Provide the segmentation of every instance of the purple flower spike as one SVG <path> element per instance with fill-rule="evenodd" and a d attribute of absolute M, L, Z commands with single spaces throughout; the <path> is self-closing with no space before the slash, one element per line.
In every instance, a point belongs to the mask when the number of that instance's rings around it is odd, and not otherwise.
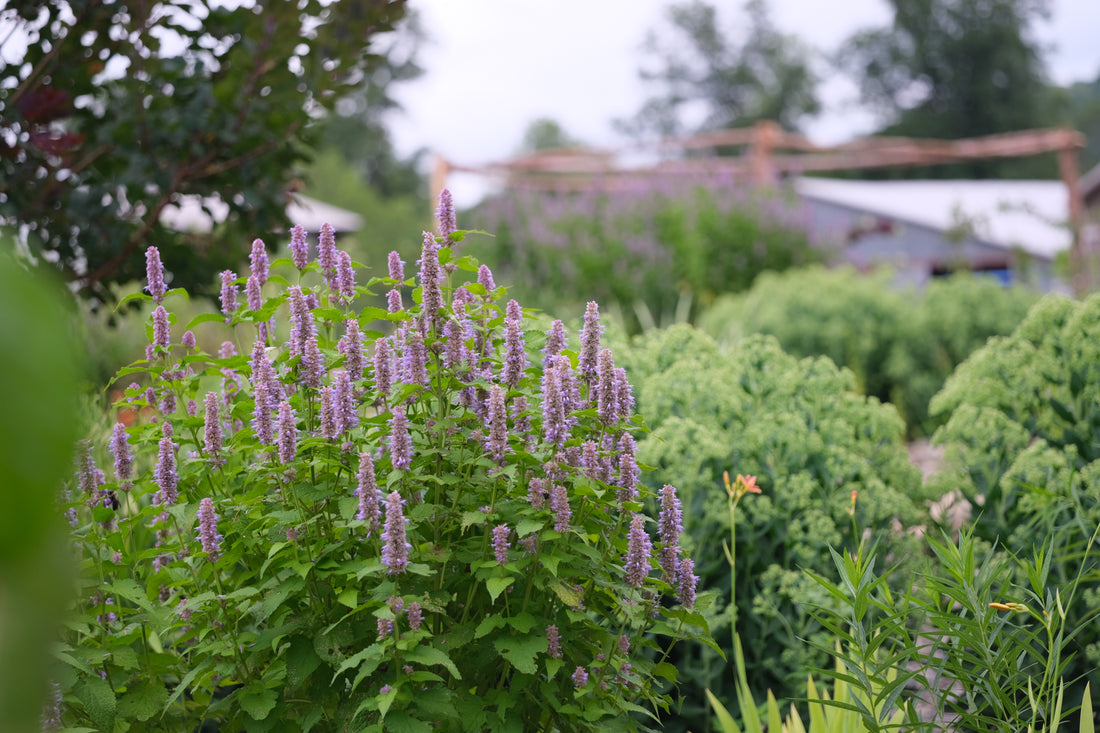
<path fill-rule="evenodd" d="M 204 451 L 210 456 L 217 458 L 221 451 L 223 443 L 223 431 L 219 411 L 219 394 L 215 392 L 208 392 L 204 399 Z"/>
<path fill-rule="evenodd" d="M 181 337 L 181 345 L 187 348 L 192 349 L 196 348 L 197 343 L 194 333 L 190 330 L 186 330 Z"/>
<path fill-rule="evenodd" d="M 114 468 L 119 483 L 128 481 L 132 475 L 132 456 L 124 423 L 116 423 L 113 430 L 109 448 L 114 458 Z"/>
<path fill-rule="evenodd" d="M 369 452 L 361 452 L 360 457 L 356 495 L 358 499 L 358 511 L 355 519 L 368 523 L 368 535 L 372 534 L 380 528 L 380 501 L 381 497 L 377 486 L 373 460 Z"/>
<path fill-rule="evenodd" d="M 345 369 L 334 372 L 334 395 L 337 418 L 340 432 L 352 430 L 359 425 L 359 420 L 356 401 L 350 375 Z"/>
<path fill-rule="evenodd" d="M 403 373 L 402 379 L 405 384 L 414 385 L 429 386 L 429 379 L 427 369 L 427 350 L 422 336 L 414 323 L 408 332 L 402 358 Z"/>
<path fill-rule="evenodd" d="M 158 458 L 154 471 L 154 480 L 159 490 L 154 502 L 160 505 L 168 505 L 175 504 L 178 499 L 178 474 L 176 468 L 175 445 L 171 439 L 171 431 L 164 431 L 164 427 L 170 423 L 165 423 L 161 430 L 166 432 L 159 443 Z"/>
<path fill-rule="evenodd" d="M 659 537 L 662 545 L 659 557 L 659 563 L 663 572 L 663 579 L 672 586 L 676 583 L 680 556 L 679 537 L 683 529 L 681 501 L 677 498 L 675 487 L 665 484 L 661 491 L 661 506 L 658 525 Z"/>
<path fill-rule="evenodd" d="M 309 302 L 299 286 L 292 286 L 288 288 L 288 299 L 291 316 L 291 326 L 288 346 L 288 350 L 291 356 L 297 356 L 303 354 L 306 341 L 317 333 Z"/>
<path fill-rule="evenodd" d="M 550 509 L 555 513 L 555 531 L 562 534 L 566 533 L 569 529 L 571 520 L 571 509 L 566 488 L 561 485 L 555 485 L 550 493 Z"/>
<path fill-rule="evenodd" d="M 596 302 L 591 301 L 587 303 L 584 319 L 584 325 L 581 332 L 581 349 L 578 360 L 578 368 L 581 373 L 591 385 L 595 382 L 597 374 L 597 362 L 602 328 L 599 319 L 599 308 Z"/>
<path fill-rule="evenodd" d="M 526 347 L 525 340 L 522 330 L 522 312 L 516 300 L 510 300 L 506 308 L 505 327 L 505 357 L 503 381 L 510 388 L 517 386 L 529 364 L 526 354 Z"/>
<path fill-rule="evenodd" d="M 564 443 L 568 435 L 567 415 L 560 373 L 552 361 L 551 367 L 544 372 L 542 382 L 543 433 L 547 442 L 560 448 Z"/>
<path fill-rule="evenodd" d="M 443 305 L 441 285 L 443 280 L 439 262 L 438 246 L 433 235 L 429 232 L 423 232 L 423 246 L 420 261 L 420 283 L 422 291 L 422 325 L 421 329 L 424 334 L 432 333 L 438 318 L 438 314 Z"/>
<path fill-rule="evenodd" d="M 164 270 L 158 249 L 154 246 L 150 246 L 146 251 L 147 271 L 147 282 L 146 291 L 151 295 L 154 302 L 159 305 L 163 302 L 166 291 L 166 287 L 164 275 Z"/>
<path fill-rule="evenodd" d="M 684 558 L 679 562 L 678 574 L 679 578 L 678 597 L 681 604 L 686 608 L 691 609 L 694 605 L 696 594 L 696 586 L 698 579 L 694 574 L 694 563 L 692 559 L 688 558 Z"/>
<path fill-rule="evenodd" d="M 237 274 L 230 270 L 226 270 L 220 273 L 221 287 L 220 297 L 221 311 L 225 315 L 227 324 L 230 320 L 239 305 L 237 300 L 239 289 L 234 283 L 237 278 Z"/>
<path fill-rule="evenodd" d="M 169 349 L 171 337 L 170 331 L 169 315 L 162 305 L 158 305 L 153 314 L 153 336 L 152 345 L 157 348 Z"/>
<path fill-rule="evenodd" d="M 375 353 L 373 358 L 375 387 L 381 399 L 388 400 L 392 387 L 392 372 L 391 353 L 388 340 L 384 338 L 378 338 L 375 343 Z"/>
<path fill-rule="evenodd" d="M 490 293 L 497 288 L 496 287 L 492 272 L 487 265 L 482 264 L 479 268 L 478 273 L 478 283 L 482 285 Z"/>
<path fill-rule="evenodd" d="M 397 313 L 403 310 L 403 306 L 401 293 L 396 289 L 391 289 L 387 295 L 387 305 L 389 313 Z"/>
<path fill-rule="evenodd" d="M 314 389 L 320 389 L 325 379 L 325 369 L 323 356 L 320 352 L 316 335 L 312 335 L 305 341 L 300 368 L 305 384 Z"/>
<path fill-rule="evenodd" d="M 321 434 L 327 439 L 334 440 L 341 434 L 337 412 L 335 390 L 329 386 L 323 386 L 321 390 L 320 427 Z"/>
<path fill-rule="evenodd" d="M 376 624 L 379 641 L 383 640 L 394 632 L 394 624 L 392 620 L 384 618 L 377 618 Z M 389 685 L 385 685 L 380 689 L 380 694 L 388 694 L 393 688 Z"/>
<path fill-rule="evenodd" d="M 420 629 L 422 621 L 422 608 L 420 604 L 414 601 L 408 605 L 406 612 L 410 630 L 417 633 Z"/>
<path fill-rule="evenodd" d="M 629 637 L 625 634 L 620 635 L 618 642 L 618 650 L 621 655 L 625 656 L 629 653 L 630 645 L 630 641 Z"/>
<path fill-rule="evenodd" d="M 290 230 L 291 238 L 289 248 L 291 253 L 291 257 L 294 264 L 300 271 L 305 269 L 309 262 L 308 247 L 305 229 L 300 225 L 296 225 Z"/>
<path fill-rule="evenodd" d="M 262 286 L 267 283 L 269 275 L 269 260 L 264 242 L 260 239 L 255 239 L 252 243 L 250 256 L 251 270 L 251 276 L 256 278 L 259 286 Z"/>
<path fill-rule="evenodd" d="M 457 230 L 457 226 L 455 210 L 451 193 L 448 189 L 444 188 L 439 195 L 439 205 L 437 211 L 438 230 L 439 234 L 450 242 L 451 235 Z"/>
<path fill-rule="evenodd" d="M 556 625 L 548 625 L 546 631 L 548 646 L 548 655 L 553 658 L 562 658 L 559 630 Z"/>
<path fill-rule="evenodd" d="M 262 284 L 254 271 L 249 277 L 246 284 L 246 297 L 249 309 L 254 313 L 260 311 L 263 305 L 262 288 Z"/>
<path fill-rule="evenodd" d="M 217 533 L 217 524 L 218 518 L 214 511 L 213 500 L 209 497 L 205 497 L 201 500 L 197 516 L 199 523 L 199 530 L 200 542 L 204 552 L 206 552 L 211 562 L 216 562 L 220 555 L 220 543 L 223 536 Z"/>
<path fill-rule="evenodd" d="M 508 451 L 507 422 L 507 416 L 504 390 L 498 385 L 493 385 L 489 394 L 487 419 L 489 430 L 489 435 L 486 445 L 486 450 L 500 466 L 504 464 L 504 458 Z"/>
<path fill-rule="evenodd" d="M 388 574 L 402 573 L 406 571 L 408 563 L 408 552 L 411 548 L 406 536 L 406 525 L 408 521 L 403 515 L 403 509 L 404 501 L 398 492 L 394 491 L 389 494 L 385 501 L 385 528 L 382 535 L 383 545 L 381 561 L 388 569 Z"/>
<path fill-rule="evenodd" d="M 544 354 L 543 365 L 544 370 L 548 368 L 552 358 L 560 354 L 567 344 L 567 338 L 564 326 L 561 320 L 554 320 L 551 325 L 542 353 Z"/>
<path fill-rule="evenodd" d="M 388 262 L 389 278 L 399 283 L 403 282 L 405 278 L 404 273 L 404 263 L 397 251 L 391 251 L 388 256 Z"/>
<path fill-rule="evenodd" d="M 335 233 L 331 225 L 326 222 L 321 227 L 319 235 L 318 262 L 330 289 L 334 289 L 334 281 L 336 276 L 337 258 L 337 252 L 335 242 Z"/>
<path fill-rule="evenodd" d="M 498 565 L 504 565 L 507 561 L 507 554 L 509 546 L 509 541 L 510 529 L 506 524 L 502 524 L 495 527 L 492 531 L 493 538 L 492 541 L 496 561 Z"/>
<path fill-rule="evenodd" d="M 641 588 L 649 572 L 649 559 L 652 548 L 652 543 L 644 528 L 644 516 L 634 513 L 628 536 L 628 549 L 624 559 L 626 582 L 634 588 Z"/>
<path fill-rule="evenodd" d="M 584 667 L 580 666 L 577 666 L 572 678 L 576 688 L 583 688 L 588 682 L 588 674 Z"/>
<path fill-rule="evenodd" d="M 79 446 L 79 452 L 77 458 L 77 482 L 79 491 L 89 497 L 94 497 L 99 486 L 105 482 L 105 477 L 102 471 L 96 465 L 90 441 L 80 441 Z"/>
<path fill-rule="evenodd" d="M 614 366 L 612 354 L 610 349 L 605 348 L 600 350 L 597 362 L 597 380 L 595 384 L 595 394 L 598 418 L 605 424 L 611 425 L 617 422 L 619 417 L 617 410 Z"/>
<path fill-rule="evenodd" d="M 635 404 L 633 394 L 632 387 L 627 377 L 625 368 L 617 367 L 614 371 L 614 392 L 615 410 L 620 417 L 629 417 L 633 412 Z"/>
<path fill-rule="evenodd" d="M 280 463 L 286 465 L 292 462 L 296 456 L 298 431 L 296 421 L 296 416 L 289 402 L 284 400 L 279 404 L 278 421 L 278 452 Z"/>
<path fill-rule="evenodd" d="M 335 289 L 343 300 L 348 304 L 355 298 L 355 281 L 354 270 L 350 254 L 345 251 L 338 251 L 337 256 L 335 282 Z"/>
<path fill-rule="evenodd" d="M 636 487 L 640 473 L 635 456 L 636 443 L 631 435 L 624 433 L 620 439 L 618 447 L 620 451 L 619 462 L 619 479 L 618 484 L 620 488 L 618 495 L 619 503 L 632 502 L 636 499 L 637 493 Z"/>
<path fill-rule="evenodd" d="M 533 477 L 529 479 L 528 492 L 528 500 L 531 506 L 535 509 L 541 509 L 544 505 L 546 493 L 545 480 L 539 477 Z"/>
<path fill-rule="evenodd" d="M 355 319 L 348 319 L 345 323 L 346 330 L 344 335 L 338 343 L 338 350 L 345 358 L 345 367 L 353 382 L 362 379 L 364 371 L 364 358 L 361 334 L 358 323 Z"/>
<path fill-rule="evenodd" d="M 396 406 L 393 411 L 393 416 L 389 422 L 391 427 L 390 446 L 390 451 L 393 467 L 398 470 L 408 470 L 411 465 L 412 451 L 412 444 L 408 429 L 408 420 L 403 409 Z"/>

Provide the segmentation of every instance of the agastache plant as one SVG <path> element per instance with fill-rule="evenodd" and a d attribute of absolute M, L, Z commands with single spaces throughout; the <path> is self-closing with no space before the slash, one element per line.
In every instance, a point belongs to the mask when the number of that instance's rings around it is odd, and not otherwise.
<path fill-rule="evenodd" d="M 546 334 L 516 301 L 504 302 L 487 266 L 453 251 L 469 233 L 455 229 L 449 195 L 440 207 L 440 231 L 424 234 L 415 280 L 407 280 L 400 258 L 392 255 L 376 277 L 351 272 L 329 226 L 322 231 L 319 262 L 307 260 L 303 232 L 292 231 L 290 257 L 270 259 L 261 242 L 251 252 L 248 301 L 223 297 L 217 311 L 179 326 L 223 347 L 214 355 L 173 341 L 171 330 L 154 329 L 158 347 L 119 376 L 144 374 L 119 403 L 142 417 L 86 450 L 64 511 L 76 517 L 72 540 L 81 566 L 81 596 L 58 649 L 65 727 L 194 730 L 206 724 L 225 730 L 563 730 L 646 729 L 670 710 L 675 670 L 660 661 L 678 641 L 713 644 L 695 602 L 691 562 L 672 536 L 676 521 L 647 521 L 641 511 L 655 498 L 638 478 L 633 436 L 643 425 L 627 408 L 625 376 L 599 348 L 600 325 L 594 305 L 584 326 L 586 370 L 579 369 L 560 321 Z M 166 323 L 176 295 L 152 282 L 147 300 L 162 296 Z M 108 483 L 93 454 L 115 456 L 115 476 Z M 388 308 L 351 306 L 396 292 Z M 545 368 L 527 347 L 545 343 Z M 126 501 L 110 500 L 123 487 Z"/>

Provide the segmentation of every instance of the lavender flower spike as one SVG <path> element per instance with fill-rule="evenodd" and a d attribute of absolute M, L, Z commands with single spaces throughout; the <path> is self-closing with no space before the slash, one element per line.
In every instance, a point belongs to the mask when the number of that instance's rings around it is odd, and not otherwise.
<path fill-rule="evenodd" d="M 449 242 L 451 242 L 451 236 L 457 229 L 457 225 L 455 209 L 451 193 L 448 189 L 443 188 L 439 195 L 439 205 L 437 211 L 438 233 Z"/>
<path fill-rule="evenodd" d="M 486 445 L 486 450 L 498 464 L 503 465 L 505 456 L 508 451 L 507 416 L 504 390 L 498 385 L 493 385 L 489 394 L 487 419 L 489 430 L 489 435 Z"/>
<path fill-rule="evenodd" d="M 382 535 L 383 543 L 381 563 L 389 568 L 388 574 L 402 573 L 406 571 L 408 563 L 408 552 L 412 546 L 407 542 L 406 527 L 408 521 L 403 515 L 403 509 L 404 501 L 398 492 L 394 491 L 389 494 L 385 501 L 385 528 Z"/>
<path fill-rule="evenodd" d="M 399 470 L 408 470 L 411 465 L 412 445 L 408 430 L 408 420 L 403 409 L 395 406 L 390 423 L 391 428 L 390 443 L 390 451 L 393 468 Z"/>
<path fill-rule="evenodd" d="M 165 423 L 162 427 L 163 436 L 159 442 L 158 459 L 154 471 L 154 480 L 159 489 L 154 501 L 159 505 L 168 505 L 175 504 L 178 499 L 178 484 L 179 478 L 176 468 L 175 445 L 171 438 L 171 429 L 166 429 L 171 423 Z"/>
<path fill-rule="evenodd" d="M 199 534 L 200 542 L 204 552 L 206 552 L 211 562 L 216 562 L 220 555 L 220 542 L 223 537 L 217 533 L 217 524 L 218 518 L 214 511 L 213 500 L 209 497 L 205 497 L 201 500 L 197 516 L 199 523 Z"/>
<path fill-rule="evenodd" d="M 597 362 L 602 328 L 599 321 L 599 310 L 597 302 L 591 301 L 587 303 L 583 327 L 581 333 L 581 349 L 578 359 L 578 369 L 591 385 L 595 382 L 597 374 Z"/>
<path fill-rule="evenodd" d="M 321 389 L 320 432 L 326 439 L 333 440 L 337 439 L 341 432 L 334 387 L 324 385 Z"/>
<path fill-rule="evenodd" d="M 345 358 L 345 367 L 352 381 L 357 381 L 363 377 L 364 369 L 364 358 L 361 334 L 357 320 L 353 318 L 345 322 L 345 333 L 338 343 L 338 350 Z"/>
<path fill-rule="evenodd" d="M 388 256 L 388 265 L 389 277 L 394 280 L 399 284 L 404 281 L 404 263 L 397 251 L 391 251 Z"/>
<path fill-rule="evenodd" d="M 661 508 L 659 514 L 658 533 L 662 545 L 659 557 L 659 563 L 662 569 L 664 580 L 671 585 L 675 584 L 678 576 L 680 555 L 679 536 L 683 529 L 681 502 L 677 497 L 675 487 L 665 484 L 661 491 Z"/>
<path fill-rule="evenodd" d="M 575 687 L 580 688 L 585 686 L 588 682 L 588 674 L 584 667 L 578 665 L 572 677 Z"/>
<path fill-rule="evenodd" d="M 304 270 L 308 264 L 309 260 L 305 229 L 300 225 L 296 225 L 290 230 L 291 238 L 289 247 L 292 260 L 297 269 Z"/>
<path fill-rule="evenodd" d="M 408 624 L 411 631 L 416 632 L 420 630 L 422 619 L 422 608 L 419 603 L 414 601 L 408 605 L 406 612 Z"/>
<path fill-rule="evenodd" d="M 350 254 L 345 251 L 337 251 L 336 273 L 334 281 L 336 290 L 345 303 L 349 303 L 355 298 L 355 279 L 354 270 Z"/>
<path fill-rule="evenodd" d="M 323 223 L 319 235 L 318 262 L 330 289 L 334 289 L 334 282 L 336 274 L 337 261 L 337 252 L 335 244 L 335 232 L 330 224 Z"/>
<path fill-rule="evenodd" d="M 219 411 L 219 393 L 211 391 L 207 393 L 204 399 L 204 451 L 217 460 L 221 451 L 223 442 L 223 431 Z"/>
<path fill-rule="evenodd" d="M 256 278 L 259 286 L 262 286 L 267 283 L 269 274 L 269 261 L 265 245 L 262 240 L 257 238 L 252 243 L 250 256 L 251 270 L 251 275 Z"/>
<path fill-rule="evenodd" d="M 361 452 L 358 475 L 358 486 L 356 492 L 359 504 L 356 519 L 368 523 L 368 536 L 378 530 L 380 526 L 380 494 L 377 486 L 373 460 L 369 452 Z"/>
<path fill-rule="evenodd" d="M 278 454 L 281 465 L 286 465 L 292 462 L 296 456 L 298 431 L 296 423 L 296 416 L 289 402 L 284 400 L 279 404 L 278 419 Z"/>
<path fill-rule="evenodd" d="M 628 536 L 628 549 L 624 559 L 624 566 L 626 577 L 626 582 L 634 588 L 641 588 L 649 572 L 649 559 L 652 548 L 652 543 L 644 528 L 644 516 L 634 513 Z"/>
<path fill-rule="evenodd" d="M 510 388 L 517 386 L 529 364 L 526 354 L 526 347 L 525 340 L 522 330 L 522 311 L 517 301 L 511 299 L 506 306 L 505 329 L 505 358 L 503 378 L 504 383 Z"/>
<path fill-rule="evenodd" d="M 496 561 L 498 565 L 504 565 L 507 561 L 507 555 L 509 544 L 508 540 L 510 533 L 509 527 L 504 523 L 495 527 L 492 531 L 493 538 L 492 541 Z"/>
<path fill-rule="evenodd" d="M 109 447 L 114 459 L 114 465 L 116 476 L 119 482 L 126 482 L 132 477 L 132 456 L 124 423 L 116 423 L 113 429 L 112 436 Z"/>
<path fill-rule="evenodd" d="M 423 232 L 423 246 L 420 261 L 420 271 L 419 275 L 422 292 L 422 323 L 421 330 L 425 335 L 432 333 L 437 320 L 439 311 L 443 305 L 441 285 L 442 281 L 442 275 L 439 263 L 438 246 L 433 235 L 429 232 Z"/>
<path fill-rule="evenodd" d="M 679 579 L 678 596 L 681 605 L 690 610 L 694 605 L 696 594 L 696 586 L 698 579 L 694 574 L 694 563 L 692 559 L 688 558 L 683 558 L 680 562 L 678 570 Z"/>
<path fill-rule="evenodd" d="M 492 272 L 487 265 L 482 264 L 479 268 L 478 273 L 478 283 L 482 285 L 487 291 L 491 292 L 496 289 L 496 287 Z"/>
<path fill-rule="evenodd" d="M 560 354 L 567 344 L 567 338 L 564 326 L 561 320 L 556 320 L 552 322 L 550 329 L 547 334 L 546 341 L 542 353 L 544 354 L 543 365 L 544 370 L 549 367 L 551 359 Z"/>
<path fill-rule="evenodd" d="M 171 337 L 169 319 L 169 315 L 162 305 L 158 305 L 153 314 L 153 337 L 152 344 L 155 348 L 159 347 L 165 349 L 170 348 L 170 341 Z"/>
<path fill-rule="evenodd" d="M 166 291 L 166 286 L 164 276 L 164 270 L 158 249 L 154 246 L 149 246 L 146 252 L 147 270 L 147 285 L 145 289 L 151 295 L 154 302 L 159 305 L 163 302 Z"/>
<path fill-rule="evenodd" d="M 392 385 L 393 373 L 390 346 L 387 338 L 380 338 L 375 341 L 375 352 L 373 360 L 374 370 L 374 382 L 379 398 L 384 401 L 388 400 Z"/>
<path fill-rule="evenodd" d="M 560 638 L 558 626 L 552 624 L 547 626 L 546 633 L 548 644 L 548 655 L 553 658 L 561 658 L 562 654 L 560 644 Z"/>
<path fill-rule="evenodd" d="M 568 497 L 567 491 L 563 485 L 555 485 L 551 491 L 549 500 L 550 508 L 555 513 L 555 531 L 562 534 L 566 533 L 569 529 L 571 520 L 571 508 Z"/>

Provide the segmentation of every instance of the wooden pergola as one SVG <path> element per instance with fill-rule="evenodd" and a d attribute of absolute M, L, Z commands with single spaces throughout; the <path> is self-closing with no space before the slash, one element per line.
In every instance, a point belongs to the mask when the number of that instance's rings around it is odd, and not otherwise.
<path fill-rule="evenodd" d="M 647 176 L 724 174 L 762 187 L 775 186 L 788 175 L 815 172 L 945 164 L 968 160 L 1027 156 L 1050 153 L 1057 154 L 1060 175 L 1068 194 L 1067 221 L 1074 237 L 1070 253 L 1074 289 L 1080 294 L 1100 285 L 1096 244 L 1081 236 L 1085 209 L 1080 187 L 1077 154 L 1086 142 L 1080 131 L 1064 128 L 1029 130 L 958 140 L 937 140 L 893 137 L 870 137 L 835 146 L 817 146 L 805 137 L 782 130 L 775 122 L 763 121 L 749 128 L 713 131 L 682 138 L 666 138 L 644 145 L 612 149 L 558 148 L 480 166 L 460 165 L 437 156 L 430 184 L 434 194 L 443 189 L 451 172 L 465 172 L 502 177 L 529 187 L 557 191 L 582 190 L 597 185 L 610 188 Z M 691 157 L 678 157 L 643 168 L 623 168 L 615 163 L 616 156 L 636 151 L 696 154 Z M 742 150 L 740 156 L 718 154 L 729 147 Z"/>

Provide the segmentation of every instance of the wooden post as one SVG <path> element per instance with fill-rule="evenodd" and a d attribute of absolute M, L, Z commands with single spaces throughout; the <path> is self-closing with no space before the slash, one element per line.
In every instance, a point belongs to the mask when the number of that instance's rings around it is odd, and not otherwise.
<path fill-rule="evenodd" d="M 1083 230 L 1085 207 L 1080 189 L 1076 147 L 1068 145 L 1058 149 L 1057 154 L 1060 174 L 1068 192 L 1068 213 L 1072 239 L 1070 257 L 1072 285 L 1076 294 L 1080 296 L 1092 290 L 1097 284 L 1097 254 L 1094 250 L 1092 238 L 1083 236 Z"/>
<path fill-rule="evenodd" d="M 780 129 L 775 121 L 761 120 L 754 125 L 752 139 L 749 150 L 749 165 L 750 179 L 754 185 L 764 187 L 773 186 L 778 182 L 773 158 L 773 154 L 779 137 Z"/>
<path fill-rule="evenodd" d="M 435 163 L 432 170 L 429 183 L 429 201 L 430 217 L 434 218 L 438 201 L 439 195 L 446 186 L 451 167 L 450 163 L 443 157 L 437 154 L 435 157 Z"/>

